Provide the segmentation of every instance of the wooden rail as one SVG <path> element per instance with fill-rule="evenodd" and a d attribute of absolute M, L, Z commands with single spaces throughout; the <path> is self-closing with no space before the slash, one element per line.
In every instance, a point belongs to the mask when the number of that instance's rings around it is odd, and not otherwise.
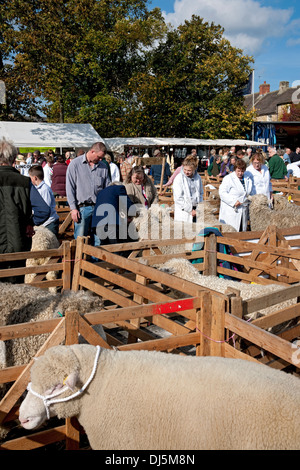
<path fill-rule="evenodd" d="M 300 226 L 284 230 L 278 229 L 274 226 L 270 226 L 263 232 L 253 232 L 225 233 L 218 237 L 213 233 L 206 237 L 199 236 L 190 239 L 176 240 L 150 240 L 128 244 L 109 245 L 102 247 L 111 252 L 121 252 L 125 250 L 132 250 L 131 258 L 139 260 L 148 266 L 152 266 L 164 263 L 170 259 L 183 258 L 190 260 L 199 260 L 194 265 L 203 275 L 226 275 L 236 280 L 250 283 L 253 282 L 264 285 L 278 283 L 289 285 L 300 281 Z M 162 249 L 173 245 L 180 245 L 182 249 L 177 249 L 175 253 L 164 253 Z M 203 246 L 203 250 L 193 251 L 193 247 L 200 242 Z M 224 261 L 229 262 L 232 268 L 221 267 Z M 220 249 L 221 245 L 227 247 L 227 253 Z"/>
<path fill-rule="evenodd" d="M 64 241 L 60 247 L 56 249 L 40 250 L 35 251 L 0 254 L 0 282 L 4 282 L 8 276 L 24 276 L 27 274 L 37 274 L 29 285 L 44 288 L 54 287 L 66 289 L 70 289 L 71 287 L 72 270 L 75 247 L 75 242 Z M 25 260 L 30 259 L 48 259 L 50 260 L 41 265 L 26 267 L 25 264 Z M 8 263 L 18 263 L 22 262 L 23 266 L 14 268 L 7 269 L 7 267 L 1 269 L 2 266 Z M 57 279 L 49 281 L 45 279 L 46 274 L 51 271 L 57 272 Z"/>
<path fill-rule="evenodd" d="M 286 197 L 292 199 L 295 204 L 300 205 L 300 178 L 295 177 L 291 176 L 288 181 L 282 180 L 271 180 L 272 184 L 272 188 L 274 192 L 281 192 Z M 206 170 L 202 179 L 204 190 L 204 199 L 208 199 L 210 193 L 215 190 L 206 185 L 210 185 L 218 190 L 222 182 L 222 178 L 218 176 L 217 177 L 209 176 Z"/>
<path fill-rule="evenodd" d="M 59 217 L 59 240 L 67 240 L 73 237 L 74 233 L 74 226 L 71 215 L 70 209 L 66 197 L 56 197 L 56 211 Z"/>

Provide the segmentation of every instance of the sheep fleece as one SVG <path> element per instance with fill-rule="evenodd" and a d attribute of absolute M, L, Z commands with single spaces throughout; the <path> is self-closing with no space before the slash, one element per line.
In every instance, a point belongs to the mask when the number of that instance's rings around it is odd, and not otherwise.
<path fill-rule="evenodd" d="M 300 385 L 299 378 L 258 363 L 237 359 L 210 357 L 181 356 L 159 352 L 139 351 L 122 351 L 102 349 L 95 377 L 82 397 L 66 403 L 53 405 L 58 417 L 77 416 L 80 424 L 84 427 L 93 449 L 129 450 L 228 449 L 300 449 Z M 72 345 L 53 347 L 33 364 L 31 377 L 34 390 L 41 393 L 75 369 L 80 370 L 80 379 L 83 383 L 90 376 L 96 351 L 95 347 L 90 345 Z"/>

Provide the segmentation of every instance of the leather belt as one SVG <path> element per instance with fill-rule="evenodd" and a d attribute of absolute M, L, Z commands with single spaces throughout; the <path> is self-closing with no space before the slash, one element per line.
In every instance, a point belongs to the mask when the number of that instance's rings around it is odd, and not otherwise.
<path fill-rule="evenodd" d="M 82 207 L 95 206 L 95 203 L 83 203 L 78 205 L 80 206 L 78 207 Z"/>

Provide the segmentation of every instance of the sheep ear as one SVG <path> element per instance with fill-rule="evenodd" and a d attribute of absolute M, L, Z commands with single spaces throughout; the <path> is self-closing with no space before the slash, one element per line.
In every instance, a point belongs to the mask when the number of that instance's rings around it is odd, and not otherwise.
<path fill-rule="evenodd" d="M 64 381 L 64 385 L 65 385 L 72 390 L 74 390 L 77 383 L 78 383 L 79 379 L 79 377 L 78 372 L 73 372 L 69 375 L 68 375 Z"/>

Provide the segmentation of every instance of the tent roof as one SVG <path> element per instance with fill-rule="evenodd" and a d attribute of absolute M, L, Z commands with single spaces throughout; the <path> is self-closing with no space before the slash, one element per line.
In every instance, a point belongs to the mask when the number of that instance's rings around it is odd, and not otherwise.
<path fill-rule="evenodd" d="M 91 124 L 53 123 L 44 123 L 40 122 L 36 123 L 20 122 L 0 121 L 0 138 L 5 138 L 13 142 L 16 147 L 46 147 L 53 148 L 72 147 L 76 148 L 83 147 L 90 147 L 93 143 L 103 141 L 99 134 L 95 130 Z"/>
<path fill-rule="evenodd" d="M 94 142 L 104 141 L 96 131 L 91 124 L 63 123 L 43 123 L 0 121 L 0 138 L 5 138 L 13 142 L 16 147 L 45 147 L 54 148 L 71 147 L 75 148 L 86 147 L 90 147 Z M 123 152 L 125 146 L 140 147 L 147 147 L 178 146 L 182 147 L 189 146 L 231 146 L 235 145 L 242 146 L 261 146 L 262 144 L 254 141 L 237 139 L 217 139 L 213 140 L 207 139 L 167 138 L 134 137 L 129 138 L 118 137 L 105 139 L 105 143 L 110 151 Z"/>
<path fill-rule="evenodd" d="M 140 137 L 124 138 L 120 137 L 118 138 L 109 138 L 105 139 L 105 143 L 108 149 L 115 152 L 123 152 L 125 146 L 138 147 L 152 147 L 156 146 L 158 147 L 165 146 L 174 147 L 178 146 L 182 147 L 189 146 L 234 146 L 232 145 L 241 146 L 261 146 L 262 144 L 256 141 L 239 139 L 200 139 L 178 138 L 160 138 Z"/>

